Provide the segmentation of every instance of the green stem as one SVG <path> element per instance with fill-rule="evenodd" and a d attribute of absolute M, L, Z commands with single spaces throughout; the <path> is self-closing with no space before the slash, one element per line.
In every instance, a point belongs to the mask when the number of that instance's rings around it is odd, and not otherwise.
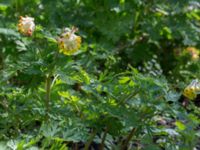
<path fill-rule="evenodd" d="M 139 93 L 139 90 L 136 90 L 136 91 L 132 93 L 127 97 L 123 99 L 120 99 L 122 100 L 118 102 L 118 106 L 119 104 L 123 104 L 130 99 L 135 96 Z"/>
<path fill-rule="evenodd" d="M 59 75 L 56 75 L 53 80 L 51 84 L 51 89 L 53 87 Z"/>
<path fill-rule="evenodd" d="M 107 127 L 103 135 L 100 147 L 100 150 L 103 150 L 104 149 L 104 145 L 108 131 L 108 129 Z"/>
<path fill-rule="evenodd" d="M 58 75 L 56 76 L 52 82 L 51 81 L 51 77 L 54 71 L 56 62 L 58 56 L 58 52 L 57 51 L 54 55 L 54 59 L 53 59 L 54 61 L 49 65 L 49 69 L 51 69 L 50 73 L 47 75 L 46 80 L 46 96 L 45 101 L 46 113 L 45 117 L 47 121 L 48 120 L 48 116 L 50 109 L 49 103 L 50 103 L 51 88 L 52 88 L 54 83 L 58 76 Z"/>
<path fill-rule="evenodd" d="M 121 150 L 125 150 L 127 148 L 130 141 L 134 135 L 135 131 L 136 133 L 136 128 L 133 128 L 127 137 L 124 142 L 122 142 L 121 146 Z"/>
<path fill-rule="evenodd" d="M 51 78 L 50 73 L 46 78 L 46 96 L 45 101 L 46 113 L 45 118 L 46 116 L 46 120 L 48 120 L 48 116 L 50 108 L 49 105 L 50 101 L 51 87 Z"/>
<path fill-rule="evenodd" d="M 88 142 L 85 144 L 84 150 L 88 150 L 90 145 L 91 145 L 92 142 L 97 132 L 98 131 L 94 130 L 91 135 Z"/>

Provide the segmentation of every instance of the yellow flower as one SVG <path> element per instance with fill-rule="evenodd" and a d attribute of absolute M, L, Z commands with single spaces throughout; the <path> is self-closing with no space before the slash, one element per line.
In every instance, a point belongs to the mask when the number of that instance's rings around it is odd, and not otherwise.
<path fill-rule="evenodd" d="M 192 60 L 198 60 L 199 58 L 199 54 L 200 54 L 199 50 L 194 47 L 187 47 L 186 50 L 191 56 Z"/>
<path fill-rule="evenodd" d="M 78 29 L 74 27 L 72 29 L 66 28 L 65 29 L 64 33 L 62 33 L 60 37 L 58 39 L 59 52 L 64 54 L 67 55 L 71 55 L 78 51 L 79 47 L 80 49 L 81 43 L 81 37 L 76 35 L 75 34 L 75 33 Z"/>
<path fill-rule="evenodd" d="M 200 93 L 200 83 L 197 79 L 195 80 L 194 80 L 184 89 L 183 94 L 184 96 L 191 100 L 194 100 L 197 96 L 198 93 Z"/>
<path fill-rule="evenodd" d="M 34 18 L 26 16 L 27 17 L 24 17 L 20 16 L 20 19 L 18 24 L 18 28 L 19 32 L 20 32 L 25 35 L 30 36 L 32 35 L 35 29 L 35 27 Z"/>

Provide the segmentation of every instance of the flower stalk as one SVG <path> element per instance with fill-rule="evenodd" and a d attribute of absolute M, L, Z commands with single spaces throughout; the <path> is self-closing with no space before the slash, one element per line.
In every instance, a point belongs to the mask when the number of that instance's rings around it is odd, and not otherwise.
<path fill-rule="evenodd" d="M 100 150 L 104 150 L 104 146 L 106 138 L 108 132 L 108 128 L 107 126 L 103 135 L 100 147 Z"/>
<path fill-rule="evenodd" d="M 96 135 L 97 131 L 98 130 L 94 130 L 91 134 L 91 135 L 88 141 L 85 145 L 84 150 L 88 150 L 92 142 Z"/>
<path fill-rule="evenodd" d="M 45 119 L 48 120 L 48 116 L 50 109 L 49 103 L 50 103 L 51 88 L 51 76 L 50 75 L 51 74 L 47 75 L 46 80 L 46 91 L 45 104 L 46 110 L 45 115 Z"/>
<path fill-rule="evenodd" d="M 136 131 L 136 128 L 133 128 L 127 137 L 123 143 L 122 141 L 121 150 L 124 150 L 128 147 L 129 143 L 134 135 Z"/>

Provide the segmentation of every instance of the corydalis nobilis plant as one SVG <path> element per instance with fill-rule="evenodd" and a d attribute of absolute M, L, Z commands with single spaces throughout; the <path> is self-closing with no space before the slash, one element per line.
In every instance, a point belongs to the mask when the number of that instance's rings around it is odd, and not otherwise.
<path fill-rule="evenodd" d="M 64 33 L 62 33 L 60 37 L 59 37 L 57 41 L 58 43 L 59 48 L 59 52 L 64 54 L 67 55 L 71 55 L 78 51 L 81 45 L 81 37 L 76 35 L 75 36 L 75 32 L 79 29 L 78 28 L 72 27 L 72 29 L 66 28 L 65 27 Z M 29 16 L 23 17 L 21 16 L 19 21 L 18 28 L 19 32 L 25 35 L 30 36 L 32 35 L 35 28 L 34 18 L 28 17 Z M 46 118 L 48 118 L 49 106 L 51 91 L 51 81 L 52 71 L 51 73 L 47 74 L 46 79 L 46 99 L 45 104 L 46 102 L 46 107 L 47 113 Z M 56 60 L 57 59 L 53 60 L 56 61 Z"/>
<path fill-rule="evenodd" d="M 183 95 L 188 98 L 188 99 L 193 100 L 196 98 L 198 93 L 200 93 L 200 81 L 199 83 L 198 79 L 196 79 L 192 81 L 184 90 Z"/>
<path fill-rule="evenodd" d="M 34 32 L 35 28 L 34 18 L 26 16 L 27 17 L 24 17 L 20 16 L 20 19 L 18 24 L 18 28 L 19 32 L 23 34 L 28 36 L 32 36 L 33 32 Z"/>
<path fill-rule="evenodd" d="M 59 51 L 59 52 L 64 54 L 67 55 L 71 55 L 77 52 L 81 45 L 81 37 L 76 35 L 75 33 L 78 29 L 74 27 L 71 28 L 73 29 L 67 28 L 66 27 L 64 31 L 58 39 Z"/>

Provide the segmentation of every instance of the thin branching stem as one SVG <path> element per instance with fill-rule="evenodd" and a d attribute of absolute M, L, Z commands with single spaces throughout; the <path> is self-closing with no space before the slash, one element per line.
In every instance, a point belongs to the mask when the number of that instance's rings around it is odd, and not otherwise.
<path fill-rule="evenodd" d="M 104 134 L 103 135 L 100 147 L 100 150 L 103 150 L 104 149 L 104 145 L 108 131 L 108 126 L 105 130 Z"/>
<path fill-rule="evenodd" d="M 136 91 L 132 93 L 127 97 L 123 99 L 122 99 L 117 103 L 119 104 L 123 104 L 127 101 L 135 96 L 139 93 L 139 90 L 136 90 Z"/>
<path fill-rule="evenodd" d="M 45 111 L 46 115 L 45 116 L 46 120 L 48 120 L 48 116 L 50 109 L 49 105 L 50 101 L 51 89 L 51 78 L 50 73 L 48 76 L 47 74 L 46 81 L 46 96 L 45 101 L 46 113 Z"/>
<path fill-rule="evenodd" d="M 88 141 L 85 145 L 84 150 L 88 150 L 93 140 L 96 135 L 97 131 L 95 129 L 91 134 L 91 135 Z"/>
<path fill-rule="evenodd" d="M 133 128 L 127 137 L 123 143 L 122 141 L 121 150 L 125 150 L 126 148 L 127 146 L 128 148 L 128 145 L 134 135 L 136 131 L 136 128 Z"/>

